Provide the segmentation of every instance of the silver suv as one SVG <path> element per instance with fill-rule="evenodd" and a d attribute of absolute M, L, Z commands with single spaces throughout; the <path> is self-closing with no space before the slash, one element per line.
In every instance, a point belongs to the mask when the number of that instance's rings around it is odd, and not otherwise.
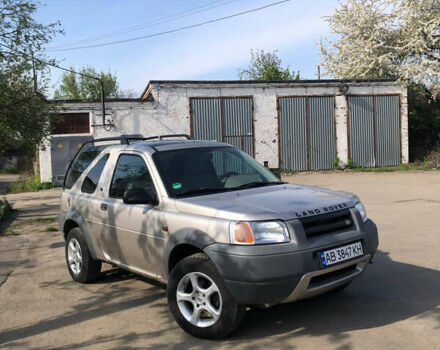
<path fill-rule="evenodd" d="M 67 266 L 73 279 L 82 283 L 91 282 L 99 276 L 103 261 L 167 284 L 167 297 L 171 312 L 179 325 L 188 333 L 201 338 L 221 338 L 233 331 L 243 318 L 246 307 L 264 307 L 306 298 L 346 286 L 365 269 L 378 248 L 377 227 L 367 216 L 364 207 L 355 195 L 286 183 L 245 153 L 225 143 L 191 140 L 175 136 L 143 139 L 120 138 L 117 145 L 109 145 L 115 139 L 100 139 L 84 145 L 71 164 L 66 175 L 59 216 L 59 225 L 64 235 Z"/>

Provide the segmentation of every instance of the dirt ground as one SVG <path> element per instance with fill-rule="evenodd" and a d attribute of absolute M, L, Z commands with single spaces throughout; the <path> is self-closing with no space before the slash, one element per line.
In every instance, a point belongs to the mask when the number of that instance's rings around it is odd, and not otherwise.
<path fill-rule="evenodd" d="M 344 291 L 264 310 L 252 310 L 248 312 L 241 327 L 227 339 L 216 342 L 198 340 L 185 334 L 175 323 L 169 313 L 163 287 L 143 278 L 106 266 L 101 278 L 93 284 L 83 285 L 72 282 L 65 265 L 63 241 L 59 232 L 52 231 L 60 191 L 56 189 L 37 193 L 12 195 L 7 197 L 18 210 L 16 218 L 0 241 L 0 348 L 15 349 L 95 348 L 100 349 L 190 349 L 222 348 L 252 349 L 259 348 L 320 349 L 440 349 L 440 172 L 398 172 L 394 173 L 327 173 L 303 174 L 286 177 L 288 181 L 357 193 L 366 206 L 368 214 L 378 225 L 380 232 L 380 246 L 374 264 L 370 265 L 365 273 Z"/>

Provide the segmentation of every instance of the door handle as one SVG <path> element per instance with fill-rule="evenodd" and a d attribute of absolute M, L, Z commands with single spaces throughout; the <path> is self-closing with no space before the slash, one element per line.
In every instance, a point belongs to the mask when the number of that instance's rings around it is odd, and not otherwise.
<path fill-rule="evenodd" d="M 101 203 L 100 208 L 101 210 L 106 211 L 107 209 L 107 204 L 105 203 Z"/>

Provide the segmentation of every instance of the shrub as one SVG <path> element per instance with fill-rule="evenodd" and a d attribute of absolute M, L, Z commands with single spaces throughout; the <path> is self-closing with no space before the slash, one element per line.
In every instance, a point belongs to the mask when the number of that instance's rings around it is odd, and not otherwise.
<path fill-rule="evenodd" d="M 360 166 L 355 163 L 350 159 L 349 158 L 345 166 L 346 169 L 356 169 L 361 168 Z"/>
<path fill-rule="evenodd" d="M 337 158 L 335 158 L 332 162 L 332 167 L 336 169 L 339 169 L 339 164 L 340 160 L 338 156 Z"/>
<path fill-rule="evenodd" d="M 1 221 L 9 216 L 10 212 L 12 211 L 12 207 L 9 202 L 5 199 L 0 199 L 0 221 Z"/>

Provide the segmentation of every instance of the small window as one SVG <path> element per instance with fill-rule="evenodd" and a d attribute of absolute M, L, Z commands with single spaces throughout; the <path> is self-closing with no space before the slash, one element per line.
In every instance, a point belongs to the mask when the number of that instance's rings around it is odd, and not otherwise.
<path fill-rule="evenodd" d="M 53 127 L 53 134 L 73 134 L 86 133 L 90 133 L 89 118 L 89 113 L 62 113 L 56 121 Z"/>
<path fill-rule="evenodd" d="M 85 178 L 82 184 L 81 191 L 85 193 L 94 193 L 97 187 L 100 178 L 106 163 L 109 157 L 109 154 L 105 154 L 89 172 Z"/>
<path fill-rule="evenodd" d="M 155 193 L 154 185 L 147 167 L 143 159 L 140 156 L 124 154 L 119 157 L 113 177 L 109 195 L 114 198 L 123 198 L 125 191 L 132 189 L 142 189 L 149 193 Z"/>

